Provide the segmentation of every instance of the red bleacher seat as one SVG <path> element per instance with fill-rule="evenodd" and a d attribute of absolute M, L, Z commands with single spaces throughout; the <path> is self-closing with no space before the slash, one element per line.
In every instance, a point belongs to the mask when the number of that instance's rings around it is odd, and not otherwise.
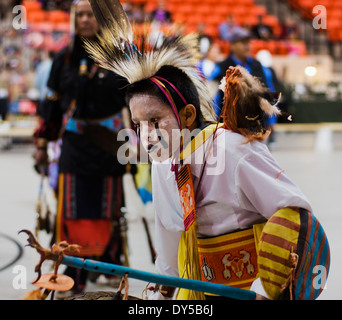
<path fill-rule="evenodd" d="M 253 14 L 256 16 L 261 16 L 259 15 L 263 16 L 267 14 L 267 9 L 263 6 L 259 5 L 255 5 L 252 9 Z"/>
<path fill-rule="evenodd" d="M 28 22 L 37 23 L 46 21 L 47 16 L 45 11 L 41 10 L 34 10 L 36 11 L 31 11 L 27 12 L 27 20 Z"/>
<path fill-rule="evenodd" d="M 217 38 L 219 35 L 218 29 L 216 25 L 207 25 L 205 30 L 206 34 L 207 34 L 212 37 L 215 38 Z"/>
<path fill-rule="evenodd" d="M 59 10 L 53 10 L 48 12 L 48 19 L 50 22 L 57 23 L 61 23 L 66 22 L 69 20 L 69 16 L 66 12 Z"/>
<path fill-rule="evenodd" d="M 29 28 L 34 31 L 38 31 L 42 33 L 48 34 L 52 32 L 54 30 L 54 26 L 52 23 L 45 21 L 42 22 L 30 23 Z"/>
<path fill-rule="evenodd" d="M 318 1 L 314 0 L 287 0 L 291 7 L 296 10 L 300 12 L 305 19 L 312 20 L 315 15 L 313 12 L 313 8 L 318 5 L 324 6 L 327 10 L 327 21 L 328 27 L 326 31 L 328 36 L 329 40 L 333 42 L 342 40 L 342 38 L 340 35 L 340 31 L 342 28 L 341 16 L 342 14 L 342 2 L 339 0 L 322 0 Z M 318 29 L 317 28 L 318 32 L 322 32 L 322 29 Z"/>
<path fill-rule="evenodd" d="M 172 13 L 173 21 L 185 24 L 187 32 L 195 31 L 199 23 L 204 23 L 206 26 L 206 32 L 213 37 L 223 50 L 224 54 L 229 51 L 229 43 L 219 39 L 218 30 L 219 24 L 226 20 L 227 16 L 231 14 L 236 18 L 236 22 L 242 25 L 252 26 L 257 24 L 259 15 L 264 16 L 264 22 L 269 25 L 275 30 L 279 27 L 279 23 L 275 17 L 268 15 L 266 7 L 259 5 L 253 0 L 167 0 L 166 3 L 168 10 Z M 29 25 L 31 29 L 45 33 L 49 33 L 54 30 L 69 33 L 69 15 L 63 11 L 55 10 L 46 12 L 41 9 L 41 2 L 33 0 L 25 0 L 21 3 L 26 7 Z M 342 13 L 342 1 L 338 0 L 320 0 L 319 4 L 326 4 L 329 11 L 329 17 L 333 17 L 328 22 L 331 39 L 342 40 L 342 31 L 339 20 Z M 285 43 L 280 41 L 273 41 L 266 43 L 264 41 L 252 40 L 253 52 L 267 47 L 274 54 L 287 54 L 288 49 Z M 150 12 L 156 8 L 159 0 L 130 0 L 130 2 L 137 4 L 146 4 L 145 10 Z M 300 0 L 296 1 L 306 3 L 305 7 L 310 9 L 310 5 L 318 2 L 313 0 Z M 134 27 L 142 31 L 144 27 L 136 26 Z M 306 51 L 301 46 L 301 52 Z"/>
<path fill-rule="evenodd" d="M 69 33 L 70 31 L 70 23 L 68 22 L 60 22 L 55 24 L 54 25 L 54 29 L 57 31 L 65 33 Z"/>
<path fill-rule="evenodd" d="M 41 9 L 42 7 L 41 3 L 37 1 L 23 1 L 22 4 L 26 9 L 28 11 L 36 11 Z"/>

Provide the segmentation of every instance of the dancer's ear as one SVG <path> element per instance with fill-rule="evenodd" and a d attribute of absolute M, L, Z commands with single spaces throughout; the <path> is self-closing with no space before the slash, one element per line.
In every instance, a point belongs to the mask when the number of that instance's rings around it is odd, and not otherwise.
<path fill-rule="evenodd" d="M 195 126 L 196 128 L 196 118 L 197 114 L 195 106 L 191 104 L 189 104 L 187 105 L 179 111 L 179 115 L 182 127 L 182 128 L 186 128 L 193 129 Z"/>

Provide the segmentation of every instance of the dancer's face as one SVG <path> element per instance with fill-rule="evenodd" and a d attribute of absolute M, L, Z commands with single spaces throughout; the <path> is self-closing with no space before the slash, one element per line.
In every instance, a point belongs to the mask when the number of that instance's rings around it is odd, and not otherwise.
<path fill-rule="evenodd" d="M 80 0 L 76 5 L 76 31 L 79 36 L 87 38 L 92 38 L 95 36 L 99 29 L 97 21 L 93 13 L 91 6 L 89 2 L 84 0 Z"/>
<path fill-rule="evenodd" d="M 155 161 L 163 161 L 169 158 L 178 147 L 175 143 L 175 141 L 179 141 L 180 134 L 180 130 L 177 119 L 172 109 L 169 105 L 163 103 L 157 98 L 153 96 L 145 94 L 139 94 L 132 97 L 129 103 L 130 110 L 132 116 L 132 120 L 137 127 L 139 131 L 141 142 L 143 146 L 150 156 Z"/>

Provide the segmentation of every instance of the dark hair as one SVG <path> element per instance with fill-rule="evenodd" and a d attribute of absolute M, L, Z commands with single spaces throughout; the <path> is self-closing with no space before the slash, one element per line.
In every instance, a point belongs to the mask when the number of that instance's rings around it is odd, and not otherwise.
<path fill-rule="evenodd" d="M 260 101 L 260 97 L 257 93 L 252 93 L 247 96 L 238 100 L 236 104 L 236 109 L 240 111 L 236 113 L 237 123 L 237 127 L 241 129 L 245 129 L 253 134 L 264 133 L 267 129 L 267 116 L 260 107 L 258 101 Z"/>
<path fill-rule="evenodd" d="M 203 117 L 200 107 L 200 101 L 198 92 L 195 86 L 188 76 L 181 70 L 172 66 L 164 66 L 154 75 L 165 79 L 175 86 L 183 96 L 188 104 L 194 105 L 196 109 L 196 120 L 199 126 L 202 123 Z M 128 105 L 133 96 L 139 94 L 147 94 L 156 97 L 163 103 L 169 105 L 171 105 L 164 94 L 156 84 L 149 79 L 145 79 L 128 86 L 126 94 L 126 103 Z M 185 106 L 184 103 L 175 90 L 166 81 L 162 81 L 169 91 L 176 105 L 177 110 L 180 111 Z"/>

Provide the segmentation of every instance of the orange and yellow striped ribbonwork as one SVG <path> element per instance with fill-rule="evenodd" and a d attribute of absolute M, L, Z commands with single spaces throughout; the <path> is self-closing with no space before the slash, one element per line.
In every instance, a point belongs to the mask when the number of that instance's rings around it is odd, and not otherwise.
<path fill-rule="evenodd" d="M 300 219 L 299 212 L 287 208 L 280 210 L 274 214 L 265 226 L 260 241 L 258 262 L 259 266 L 260 277 L 265 290 L 272 299 L 276 299 L 282 294 L 282 286 L 287 280 L 291 272 L 290 252 L 297 252 L 297 245 L 300 228 Z"/>
<path fill-rule="evenodd" d="M 323 228 L 314 215 L 310 212 L 301 208 L 292 208 L 288 207 L 277 211 L 267 222 L 263 230 L 258 247 L 258 256 L 259 274 L 264 288 L 266 292 L 271 299 L 284 299 L 284 286 L 288 287 L 288 282 L 291 278 L 292 299 L 297 300 L 313 300 L 317 298 L 324 288 L 325 283 L 328 275 L 330 263 L 330 252 L 328 240 Z M 316 274 L 315 269 L 318 267 L 325 271 L 325 275 L 321 280 L 320 284 L 316 284 Z M 295 269 L 291 257 L 292 253 L 296 255 L 298 260 L 295 264 Z"/>

